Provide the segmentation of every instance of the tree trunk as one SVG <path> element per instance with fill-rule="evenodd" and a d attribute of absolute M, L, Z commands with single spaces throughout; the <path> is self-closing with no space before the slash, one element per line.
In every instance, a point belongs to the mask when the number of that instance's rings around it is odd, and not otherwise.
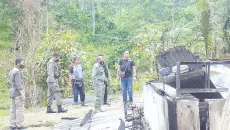
<path fill-rule="evenodd" d="M 22 1 L 14 0 L 15 3 L 18 8 L 23 11 L 23 15 L 18 16 L 18 22 L 17 29 L 18 27 L 18 32 L 16 36 L 16 44 L 19 43 L 19 51 L 20 49 L 19 55 L 24 57 L 26 61 L 26 66 L 27 66 L 25 70 L 25 79 L 26 97 L 27 97 L 26 101 L 26 105 L 32 106 L 36 105 L 38 101 L 37 98 L 37 87 L 36 82 L 37 76 L 36 78 L 37 70 L 38 70 L 36 66 L 36 53 L 40 43 L 41 43 L 42 32 L 43 24 L 43 15 L 43 11 L 41 7 L 41 0 L 26 0 Z"/>
<path fill-rule="evenodd" d="M 81 11 L 81 12 L 85 12 L 85 0 L 78 0 L 79 7 Z"/>
<path fill-rule="evenodd" d="M 95 36 L 95 4 L 94 0 L 91 0 L 91 15 L 92 29 L 92 35 Z"/>

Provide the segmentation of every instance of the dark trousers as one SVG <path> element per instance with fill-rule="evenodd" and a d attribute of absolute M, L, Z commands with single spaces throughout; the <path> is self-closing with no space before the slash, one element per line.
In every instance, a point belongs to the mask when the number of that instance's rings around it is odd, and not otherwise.
<path fill-rule="evenodd" d="M 104 104 L 108 103 L 107 102 L 108 92 L 108 88 L 107 90 L 108 86 L 108 83 L 105 83 L 105 87 L 104 100 Z"/>
<path fill-rule="evenodd" d="M 85 98 L 84 85 L 80 86 L 76 84 L 73 84 L 72 82 L 72 86 L 74 98 L 74 102 L 77 103 L 78 103 L 78 90 L 80 94 L 80 98 L 82 104 L 83 103 L 85 102 Z"/>

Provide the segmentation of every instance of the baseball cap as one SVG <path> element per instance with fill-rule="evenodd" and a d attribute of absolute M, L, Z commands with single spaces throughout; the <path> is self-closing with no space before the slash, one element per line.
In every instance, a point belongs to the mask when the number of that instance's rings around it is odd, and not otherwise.
<path fill-rule="evenodd" d="M 74 56 L 73 61 L 78 60 L 80 58 L 78 56 Z"/>
<path fill-rule="evenodd" d="M 25 58 L 17 57 L 15 61 L 15 65 L 19 64 L 20 63 L 25 60 L 23 59 Z"/>

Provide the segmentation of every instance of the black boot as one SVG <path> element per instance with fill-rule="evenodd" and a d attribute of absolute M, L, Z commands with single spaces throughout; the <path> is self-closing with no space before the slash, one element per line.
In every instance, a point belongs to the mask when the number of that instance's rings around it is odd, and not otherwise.
<path fill-rule="evenodd" d="M 29 127 L 23 127 L 25 126 L 21 127 L 16 127 L 17 130 L 24 130 L 28 128 Z"/>
<path fill-rule="evenodd" d="M 53 110 L 52 111 L 51 106 L 47 106 L 47 110 L 46 113 L 55 113 L 57 112 Z"/>
<path fill-rule="evenodd" d="M 110 105 L 110 103 L 106 102 L 104 102 L 104 105 Z"/>
<path fill-rule="evenodd" d="M 9 130 L 16 130 L 16 127 L 14 127 L 10 126 Z"/>
<path fill-rule="evenodd" d="M 58 106 L 58 113 L 64 113 L 68 111 L 68 110 L 65 109 L 60 106 L 62 105 Z"/>

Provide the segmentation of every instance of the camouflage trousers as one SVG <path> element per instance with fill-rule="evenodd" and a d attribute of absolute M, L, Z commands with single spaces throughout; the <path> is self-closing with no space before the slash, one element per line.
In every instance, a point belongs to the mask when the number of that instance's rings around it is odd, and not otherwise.
<path fill-rule="evenodd" d="M 94 89 L 96 98 L 95 103 L 95 107 L 96 109 L 101 107 L 103 103 L 105 90 L 105 86 L 104 82 L 102 82 L 98 81 L 94 83 Z"/>
<path fill-rule="evenodd" d="M 62 105 L 61 96 L 61 94 L 60 89 L 58 84 L 50 83 L 48 81 L 47 85 L 48 83 L 48 95 L 47 96 L 48 100 L 47 98 L 48 104 L 46 105 L 51 106 L 52 106 L 52 104 L 55 97 L 56 104 L 59 106 Z"/>
<path fill-rule="evenodd" d="M 23 126 L 24 118 L 24 103 L 19 95 L 18 97 L 10 98 L 10 126 L 13 127 L 21 127 Z"/>

